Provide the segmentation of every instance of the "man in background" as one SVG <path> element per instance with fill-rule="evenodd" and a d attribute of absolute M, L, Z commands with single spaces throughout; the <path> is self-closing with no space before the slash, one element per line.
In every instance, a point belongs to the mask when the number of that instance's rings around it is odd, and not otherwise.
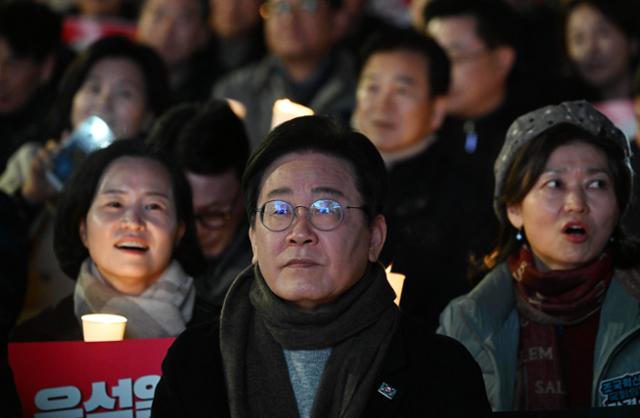
<path fill-rule="evenodd" d="M 46 141 L 42 136 L 43 119 L 55 92 L 54 84 L 57 58 L 61 42 L 61 18 L 44 5 L 29 1 L 11 1 L 0 5 L 0 172 L 4 171 L 8 158 L 23 144 L 30 141 Z"/>
<path fill-rule="evenodd" d="M 207 268 L 204 274 L 195 281 L 197 295 L 211 304 L 217 313 L 221 309 L 226 291 L 239 272 L 251 264 L 251 251 L 248 236 L 248 227 L 244 213 L 244 203 L 240 188 L 240 179 L 249 154 L 249 144 L 242 121 L 232 112 L 226 101 L 216 100 L 204 105 L 196 104 L 181 104 L 168 111 L 157 123 L 148 139 L 153 145 L 175 156 L 177 164 L 183 169 L 192 190 L 192 199 L 199 243 L 207 261 Z"/>
<path fill-rule="evenodd" d="M 450 76 L 449 60 L 440 46 L 432 39 L 411 30 L 386 32 L 373 39 L 363 50 L 363 65 L 359 78 L 353 124 L 372 141 L 384 159 L 390 181 L 389 198 L 384 212 L 389 228 L 381 259 L 395 271 L 406 275 L 401 301 L 402 308 L 424 318 L 431 330 L 436 329 L 440 312 L 452 298 L 468 291 L 469 287 L 466 277 L 464 240 L 461 236 L 461 225 L 466 221 L 455 214 L 460 206 L 454 191 L 459 189 L 443 149 L 447 140 L 437 133 L 445 118 Z"/>
<path fill-rule="evenodd" d="M 208 0 L 143 0 L 138 20 L 137 39 L 141 42 L 155 49 L 164 60 L 169 74 L 172 91 L 175 102 L 206 100 L 217 74 L 214 57 L 210 49 L 211 32 L 208 25 L 210 11 Z"/>
<path fill-rule="evenodd" d="M 231 73 L 214 86 L 213 97 L 234 99 L 243 103 L 246 108 L 245 122 L 252 148 L 256 147 L 271 129 L 272 107 L 275 100 L 286 98 L 311 108 L 317 113 L 336 115 L 347 121 L 354 105 L 355 69 L 351 57 L 335 48 L 344 31 L 344 24 L 347 17 L 340 0 L 267 0 L 262 6 L 268 55 L 258 63 Z"/>
<path fill-rule="evenodd" d="M 451 85 L 447 100 L 447 112 L 449 116 L 442 129 L 450 164 L 447 170 L 458 177 L 461 188 L 450 192 L 456 194 L 460 206 L 466 209 L 460 217 L 471 220 L 466 226 L 465 240 L 468 250 L 467 259 L 478 265 L 482 259 L 494 246 L 497 223 L 492 209 L 493 189 L 493 164 L 503 143 L 507 128 L 517 116 L 538 105 L 537 99 L 529 87 L 533 83 L 522 83 L 522 73 L 518 64 L 521 40 L 517 15 L 503 0 L 430 0 L 425 9 L 426 32 L 437 41 L 447 54 L 451 63 Z"/>

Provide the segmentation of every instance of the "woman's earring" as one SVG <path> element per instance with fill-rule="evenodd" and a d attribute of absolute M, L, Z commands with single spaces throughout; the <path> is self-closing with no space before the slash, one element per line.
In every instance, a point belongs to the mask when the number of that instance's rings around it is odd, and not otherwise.
<path fill-rule="evenodd" d="M 521 242 L 523 239 L 524 238 L 523 234 L 523 230 L 521 227 L 517 232 L 515 236 L 516 240 L 519 242 Z"/>

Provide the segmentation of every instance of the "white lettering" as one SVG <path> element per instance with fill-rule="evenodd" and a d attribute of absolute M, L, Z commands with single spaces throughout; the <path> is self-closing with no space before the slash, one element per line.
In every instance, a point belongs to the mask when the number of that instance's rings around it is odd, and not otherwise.
<path fill-rule="evenodd" d="M 535 394 L 551 394 L 555 395 L 560 394 L 564 394 L 565 392 L 561 381 L 547 381 L 539 380 L 535 382 Z"/>
<path fill-rule="evenodd" d="M 540 360 L 553 360 L 553 352 L 551 347 L 546 348 L 542 347 L 531 347 L 526 350 L 523 360 L 525 362 Z"/>

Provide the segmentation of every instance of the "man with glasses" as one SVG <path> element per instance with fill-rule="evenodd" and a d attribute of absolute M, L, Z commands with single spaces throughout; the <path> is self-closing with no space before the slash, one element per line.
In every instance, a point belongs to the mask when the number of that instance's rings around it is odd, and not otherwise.
<path fill-rule="evenodd" d="M 493 164 L 501 148 L 508 126 L 519 115 L 539 105 L 535 92 L 543 90 L 534 85 L 533 79 L 522 78 L 524 68 L 520 65 L 522 37 L 519 17 L 504 0 L 431 0 L 425 8 L 426 33 L 434 38 L 446 52 L 451 63 L 451 85 L 447 100 L 447 112 L 449 116 L 441 130 L 451 162 L 448 171 L 456 175 L 466 187 L 454 191 L 460 202 L 468 210 L 461 218 L 471 220 L 466 227 L 466 237 L 460 246 L 468 250 L 467 259 L 474 257 L 479 260 L 490 251 L 494 244 L 497 222 L 492 210 L 493 188 Z"/>
<path fill-rule="evenodd" d="M 158 121 L 149 139 L 153 145 L 175 156 L 177 162 L 183 169 L 191 188 L 198 240 L 207 261 L 207 268 L 204 274 L 195 281 L 197 295 L 212 304 L 217 312 L 221 309 L 226 291 L 237 274 L 251 263 L 251 251 L 248 238 L 248 227 L 244 213 L 244 205 L 240 187 L 240 179 L 248 158 L 249 144 L 242 121 L 232 112 L 226 101 L 215 100 L 205 105 L 185 104 L 174 107 Z"/>
<path fill-rule="evenodd" d="M 217 416 L 246 417 L 440 417 L 487 416 L 489 408 L 478 366 L 457 342 L 426 331 L 423 323 L 402 315 L 393 302 L 395 296 L 377 259 L 387 234 L 383 210 L 387 188 L 384 163 L 370 140 L 327 117 L 311 116 L 291 120 L 274 129 L 250 158 L 243 176 L 242 187 L 247 205 L 254 264 L 238 276 L 226 296 L 220 320 L 185 333 L 172 346 L 163 364 L 163 376 L 156 389 L 152 414 L 155 418 Z"/>
<path fill-rule="evenodd" d="M 342 0 L 266 0 L 261 7 L 261 14 L 264 20 L 265 39 L 269 54 L 259 62 L 231 73 L 214 85 L 213 96 L 239 100 L 246 108 L 245 122 L 253 150 L 270 130 L 272 121 L 272 107 L 275 100 L 286 98 L 311 108 L 317 113 L 337 115 L 345 120 L 349 117 L 354 104 L 355 69 L 351 57 L 335 48 L 343 33 L 347 15 L 342 5 Z"/>

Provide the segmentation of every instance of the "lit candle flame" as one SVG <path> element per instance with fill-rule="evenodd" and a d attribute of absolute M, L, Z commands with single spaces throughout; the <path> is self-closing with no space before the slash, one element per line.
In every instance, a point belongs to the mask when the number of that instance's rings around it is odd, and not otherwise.
<path fill-rule="evenodd" d="M 313 115 L 314 114 L 313 110 L 307 107 L 289 100 L 288 98 L 277 100 L 274 103 L 272 113 L 272 122 L 271 127 L 272 129 L 281 124 L 296 117 Z"/>
<path fill-rule="evenodd" d="M 246 114 L 246 106 L 241 102 L 237 100 L 226 98 L 227 103 L 228 102 L 229 106 L 233 112 L 238 118 L 243 119 L 245 118 Z"/>
<path fill-rule="evenodd" d="M 393 289 L 396 295 L 394 302 L 399 307 L 404 281 L 405 279 L 405 275 L 399 273 L 395 273 L 391 271 L 392 267 L 392 262 L 385 269 L 387 279 L 389 283 Z"/>

